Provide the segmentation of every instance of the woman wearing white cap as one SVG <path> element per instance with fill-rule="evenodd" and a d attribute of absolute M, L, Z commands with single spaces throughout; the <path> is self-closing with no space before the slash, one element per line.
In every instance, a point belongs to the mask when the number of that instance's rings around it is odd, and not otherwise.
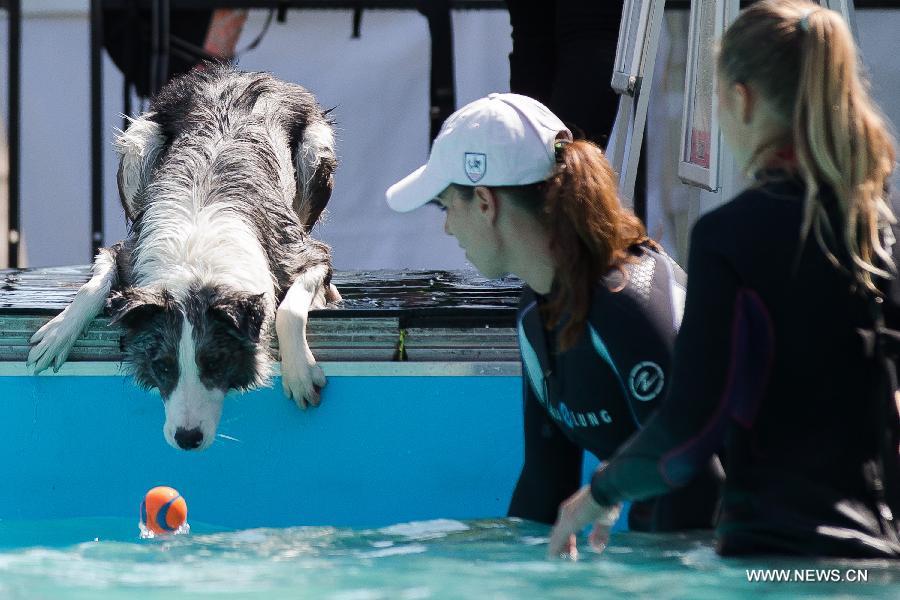
<path fill-rule="evenodd" d="M 403 213 L 433 201 L 446 211 L 445 231 L 458 239 L 468 258 L 487 278 L 513 273 L 525 282 L 517 318 L 524 373 L 525 463 L 510 504 L 509 515 L 552 524 L 561 502 L 580 487 L 583 450 L 605 460 L 648 419 L 666 392 L 672 347 L 681 320 L 685 279 L 683 272 L 646 233 L 643 224 L 617 200 L 615 176 L 598 147 L 587 141 L 571 141 L 571 133 L 555 115 L 537 101 L 515 94 L 493 94 L 467 105 L 449 117 L 435 140 L 428 163 L 390 188 L 385 195 L 391 208 Z M 712 467 L 697 477 L 695 484 L 659 499 L 633 504 L 628 525 L 637 530 L 665 530 L 710 527 L 719 484 Z"/>

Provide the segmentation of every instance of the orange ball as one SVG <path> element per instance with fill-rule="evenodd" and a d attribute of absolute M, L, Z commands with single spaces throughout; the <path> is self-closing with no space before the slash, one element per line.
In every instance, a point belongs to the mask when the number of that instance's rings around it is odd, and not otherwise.
<path fill-rule="evenodd" d="M 148 529 L 157 534 L 165 534 L 174 532 L 185 523 L 187 516 L 187 506 L 185 501 L 175 489 L 165 486 L 158 486 L 149 490 L 141 504 L 141 521 Z"/>

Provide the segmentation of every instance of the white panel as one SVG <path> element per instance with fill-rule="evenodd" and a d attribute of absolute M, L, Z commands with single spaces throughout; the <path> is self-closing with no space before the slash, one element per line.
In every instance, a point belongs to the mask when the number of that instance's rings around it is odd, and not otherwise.
<path fill-rule="evenodd" d="M 644 45 L 650 20 L 650 11 L 652 0 L 626 0 L 623 4 L 623 10 L 618 39 L 612 81 L 612 87 L 620 94 L 634 95 L 636 89 L 644 73 L 641 68 L 643 60 Z"/>
<path fill-rule="evenodd" d="M 405 215 L 389 211 L 383 199 L 384 190 L 427 160 L 429 148 L 429 96 L 430 44 L 426 19 L 416 11 L 364 11 L 360 39 L 352 39 L 352 11 L 331 10 L 289 10 L 286 24 L 274 23 L 258 48 L 241 58 L 241 68 L 265 70 L 310 88 L 326 107 L 335 107 L 340 165 L 328 216 L 315 233 L 333 246 L 336 268 L 465 268 L 469 266 L 455 240 L 443 233 L 443 214 L 428 207 Z M 63 13 L 49 4 L 22 19 L 22 195 L 25 266 L 41 266 L 88 263 L 90 259 L 90 169 L 89 58 L 87 2 L 82 2 Z M 454 13 L 458 98 L 463 103 L 494 91 L 508 91 L 510 38 L 509 16 L 503 9 Z M 104 192 L 106 244 L 126 235 L 115 179 L 117 165 L 112 143 L 116 127 L 121 127 L 122 76 L 104 54 Z M 242 48 L 261 31 L 268 10 L 252 11 L 238 47 Z M 3 46 L 0 74 L 6 83 L 6 12 L 0 12 L 0 42 Z M 6 99 L 4 84 L 0 105 L 5 120 Z"/>
<path fill-rule="evenodd" d="M 715 63 L 714 49 L 716 41 L 721 37 L 725 16 L 725 0 L 693 0 L 691 4 L 691 17 L 686 75 L 685 100 L 683 110 L 681 146 L 679 160 L 679 177 L 686 183 L 712 191 L 717 190 L 719 185 L 719 155 L 720 135 L 717 118 Z"/>

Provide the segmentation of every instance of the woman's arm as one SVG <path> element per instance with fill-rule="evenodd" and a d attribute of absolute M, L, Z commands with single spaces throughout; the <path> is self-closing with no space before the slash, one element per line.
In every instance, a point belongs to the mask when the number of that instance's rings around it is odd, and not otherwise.
<path fill-rule="evenodd" d="M 684 318 L 675 346 L 671 386 L 658 411 L 594 475 L 590 486 L 586 486 L 564 503 L 552 532 L 549 547 L 550 555 L 576 552 L 574 535 L 593 521 L 596 525 L 591 540 L 602 545 L 610 530 L 609 521 L 621 501 L 642 499 L 662 494 L 687 483 L 720 447 L 729 421 L 751 424 L 768 378 L 773 338 L 768 314 L 758 295 L 744 287 L 722 249 L 733 243 L 728 228 L 713 222 L 713 213 L 701 219 L 693 230 L 688 274 L 689 280 Z"/>
<path fill-rule="evenodd" d="M 722 445 L 727 428 L 732 424 L 750 428 L 767 383 L 774 351 L 774 337 L 770 316 L 761 299 L 738 275 L 730 256 L 739 256 L 740 250 L 731 225 L 722 222 L 723 210 L 718 210 L 700 219 L 693 230 L 689 266 L 689 280 L 684 318 L 676 341 L 670 388 L 659 409 L 631 439 L 621 446 L 612 459 L 594 473 L 591 484 L 565 503 L 551 537 L 550 552 L 554 554 L 564 549 L 574 551 L 574 534 L 595 519 L 602 520 L 620 501 L 642 499 L 662 494 L 688 483 Z M 602 540 L 610 528 L 600 523 L 593 538 Z"/>
<path fill-rule="evenodd" d="M 671 387 L 658 412 L 592 477 L 591 494 L 599 505 L 611 505 L 623 500 L 636 500 L 658 495 L 687 483 L 722 445 L 727 427 L 732 421 L 749 426 L 753 421 L 768 378 L 773 352 L 774 337 L 768 312 L 759 295 L 744 286 L 721 248 L 728 248 L 727 229 L 709 219 L 701 219 L 694 230 L 688 271 L 690 279 L 682 328 L 676 341 Z"/>

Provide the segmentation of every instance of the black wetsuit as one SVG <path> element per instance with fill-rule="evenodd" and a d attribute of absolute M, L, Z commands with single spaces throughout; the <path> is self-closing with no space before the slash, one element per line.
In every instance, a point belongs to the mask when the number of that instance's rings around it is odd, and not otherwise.
<path fill-rule="evenodd" d="M 857 330 L 872 325 L 862 296 L 851 291 L 850 277 L 832 264 L 812 235 L 801 246 L 800 237 L 804 187 L 782 173 L 767 173 L 759 185 L 699 219 L 693 230 L 688 272 L 690 278 L 683 324 L 677 339 L 669 395 L 645 427 L 593 476 L 592 494 L 601 505 L 665 493 L 690 480 L 711 454 L 725 444 L 724 465 L 727 476 L 717 531 L 719 553 L 726 555 L 758 553 L 888 557 L 897 556 L 896 528 L 879 500 L 871 469 L 878 461 L 881 433 L 896 426 L 880 412 L 872 393 L 873 361 L 865 356 Z M 889 326 L 895 327 L 899 294 L 891 288 L 884 304 Z M 898 468 L 896 446 L 886 468 L 895 476 Z M 832 252 L 846 264 L 847 252 Z"/>
<path fill-rule="evenodd" d="M 525 286 L 518 313 L 518 329 L 523 362 L 525 433 L 525 463 L 508 514 L 550 524 L 555 520 L 560 503 L 581 486 L 583 449 L 591 452 L 601 460 L 608 458 L 648 419 L 666 393 L 673 343 L 680 323 L 684 299 L 685 273 L 668 257 L 642 246 L 633 248 L 636 261 L 625 264 L 626 277 L 616 268 L 595 286 L 585 331 L 571 349 L 556 353 L 558 329 L 550 332 L 544 328 L 540 306 L 547 300 Z M 628 516 L 631 530 L 669 530 L 711 527 L 719 486 L 712 469 L 697 483 L 664 499 L 634 504 Z"/>

